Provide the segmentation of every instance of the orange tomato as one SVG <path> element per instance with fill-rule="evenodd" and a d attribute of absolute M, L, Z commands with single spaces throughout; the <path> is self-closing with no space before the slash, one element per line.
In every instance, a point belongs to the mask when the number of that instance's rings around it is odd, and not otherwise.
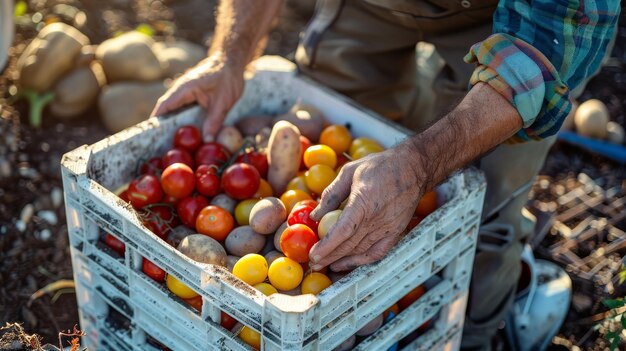
<path fill-rule="evenodd" d="M 172 275 L 168 274 L 166 280 L 166 285 L 170 291 L 179 297 L 183 299 L 190 299 L 199 295 L 193 290 L 185 285 L 177 279 Z"/>
<path fill-rule="evenodd" d="M 253 287 L 261 292 L 265 295 L 268 296 L 278 292 L 275 287 L 274 288 L 271 284 L 265 283 L 260 283 L 253 286 Z"/>
<path fill-rule="evenodd" d="M 221 207 L 210 205 L 201 210 L 196 220 L 196 229 L 199 233 L 207 235 L 218 241 L 223 241 L 234 227 L 234 220 L 231 214 Z"/>
<path fill-rule="evenodd" d="M 391 306 L 386 310 L 383 313 L 383 320 L 386 321 L 388 316 L 390 312 L 393 312 L 394 316 L 397 316 L 399 313 L 400 312 L 398 304 L 396 303 Z"/>
<path fill-rule="evenodd" d="M 357 149 L 363 146 L 369 145 L 371 146 L 373 145 L 382 148 L 382 146 L 376 141 L 372 139 L 365 137 L 360 137 L 353 140 L 349 148 L 348 153 L 349 154 L 351 155 L 356 152 Z"/>
<path fill-rule="evenodd" d="M 310 193 L 310 191 L 306 185 L 306 181 L 305 178 L 304 173 L 301 175 L 299 175 L 292 179 L 287 185 L 286 190 L 300 190 L 306 193 Z"/>
<path fill-rule="evenodd" d="M 239 334 L 239 337 L 246 343 L 252 347 L 256 350 L 260 350 L 261 344 L 261 334 L 252 329 L 246 326 L 244 326 L 241 330 Z"/>
<path fill-rule="evenodd" d="M 264 257 L 258 254 L 247 254 L 239 259 L 235 264 L 232 271 L 233 275 L 247 283 L 254 286 L 255 285 L 263 282 L 267 278 L 268 270 L 267 262 Z"/>
<path fill-rule="evenodd" d="M 332 125 L 325 128 L 322 132 L 320 136 L 320 143 L 328 146 L 334 150 L 338 155 L 348 150 L 352 142 L 352 137 L 350 133 L 347 128 L 341 125 Z"/>
<path fill-rule="evenodd" d="M 332 183 L 336 176 L 335 172 L 332 168 L 327 165 L 321 164 L 316 164 L 311 167 L 305 174 L 305 178 L 307 186 L 310 190 L 317 194 L 321 194 L 326 187 Z"/>
<path fill-rule="evenodd" d="M 249 224 L 249 218 L 252 207 L 260 200 L 257 199 L 247 199 L 238 203 L 235 209 L 235 219 L 238 224 L 244 226 Z"/>
<path fill-rule="evenodd" d="M 419 286 L 412 290 L 398 301 L 397 304 L 401 312 L 402 311 L 404 310 L 416 301 L 422 296 L 423 296 L 426 290 L 425 289 L 421 284 L 420 286 Z"/>
<path fill-rule="evenodd" d="M 287 257 L 301 263 L 309 261 L 309 252 L 314 244 L 320 240 L 311 228 L 303 224 L 294 224 L 287 227 L 283 232 L 280 238 L 280 249 Z"/>
<path fill-rule="evenodd" d="M 312 200 L 311 196 L 307 193 L 301 190 L 289 190 L 281 195 L 280 199 L 286 207 L 287 213 L 290 213 L 294 206 L 299 202 L 305 200 Z"/>
<path fill-rule="evenodd" d="M 286 291 L 294 289 L 302 282 L 303 276 L 303 269 L 299 263 L 287 257 L 281 257 L 273 261 L 269 268 L 268 275 L 271 285 L 282 291 Z"/>
<path fill-rule="evenodd" d="M 257 191 L 253 196 L 253 198 L 263 198 L 273 196 L 273 190 L 271 186 L 265 179 L 261 178 L 260 181 L 259 187 Z"/>
<path fill-rule="evenodd" d="M 314 208 L 318 206 L 318 202 L 314 200 L 310 199 L 306 199 L 308 200 L 303 200 L 296 203 L 293 208 L 297 207 L 301 205 L 309 206 Z"/>
<path fill-rule="evenodd" d="M 301 289 L 302 294 L 307 294 L 307 293 L 316 295 L 331 285 L 332 281 L 325 274 L 316 272 L 312 272 L 312 273 L 303 278 Z"/>
<path fill-rule="evenodd" d="M 415 211 L 415 215 L 419 217 L 424 218 L 434 211 L 438 208 L 438 195 L 436 191 L 432 190 L 426 192 L 421 198 Z"/>
<path fill-rule="evenodd" d="M 201 311 L 203 303 L 202 296 L 199 295 L 190 299 L 185 299 L 185 301 L 195 309 L 198 311 Z"/>
<path fill-rule="evenodd" d="M 307 149 L 312 145 L 312 142 L 306 137 L 301 135 L 300 138 L 301 151 L 300 164 L 300 169 L 302 170 L 306 169 L 306 167 L 304 163 L 304 154 Z"/>
<path fill-rule="evenodd" d="M 374 144 L 370 145 L 365 145 L 358 148 L 354 153 L 350 154 L 353 160 L 357 160 L 366 156 L 383 151 L 384 151 L 384 148 L 378 145 L 372 145 Z"/>
<path fill-rule="evenodd" d="M 311 168 L 313 165 L 322 164 L 326 165 L 334 169 L 337 163 L 337 156 L 334 150 L 328 146 L 324 145 L 313 145 L 306 150 L 304 154 L 304 162 L 307 168 Z"/>

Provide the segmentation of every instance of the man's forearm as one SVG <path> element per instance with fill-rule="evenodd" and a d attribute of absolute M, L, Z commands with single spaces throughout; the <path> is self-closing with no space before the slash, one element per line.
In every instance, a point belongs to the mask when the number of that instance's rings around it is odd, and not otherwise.
<path fill-rule="evenodd" d="M 408 152 L 408 155 L 418 155 L 410 158 L 415 161 L 413 167 L 417 178 L 426 189 L 430 189 L 443 180 L 452 172 L 467 165 L 473 160 L 492 149 L 516 133 L 522 126 L 522 120 L 516 109 L 503 97 L 487 84 L 479 83 L 473 87 L 459 105 L 451 112 L 423 132 L 412 137 L 404 143 L 400 147 Z"/>
<path fill-rule="evenodd" d="M 282 0 L 267 0 L 263 1 L 255 0 L 221 0 L 217 12 L 215 33 L 209 51 L 209 55 L 222 53 L 224 58 L 239 66 L 243 69 L 254 57 L 258 46 L 262 39 L 268 34 L 273 20 L 276 16 L 282 4 Z"/>

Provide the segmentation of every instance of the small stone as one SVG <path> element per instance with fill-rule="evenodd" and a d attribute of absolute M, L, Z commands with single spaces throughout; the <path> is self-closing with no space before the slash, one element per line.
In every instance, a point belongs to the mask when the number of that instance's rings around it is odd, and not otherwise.
<path fill-rule="evenodd" d="M 37 233 L 36 236 L 40 240 L 44 241 L 48 241 L 50 238 L 52 234 L 50 230 L 49 229 L 45 229 L 40 232 Z"/>
<path fill-rule="evenodd" d="M 63 201 L 63 193 L 61 189 L 57 187 L 54 187 L 51 192 L 50 195 L 52 201 L 52 205 L 55 209 L 58 208 L 62 205 Z"/>
<path fill-rule="evenodd" d="M 9 161 L 3 158 L 1 159 L 0 160 L 0 178 L 6 178 L 10 177 L 12 172 L 11 165 Z"/>
<path fill-rule="evenodd" d="M 52 211 L 46 210 L 44 211 L 40 211 L 37 213 L 37 217 L 41 218 L 49 224 L 51 225 L 55 225 L 58 223 L 58 219 L 56 213 Z"/>
<path fill-rule="evenodd" d="M 33 204 L 27 204 L 22 210 L 20 216 L 20 220 L 25 224 L 23 225 L 27 225 L 33 217 L 35 208 L 34 208 Z"/>
<path fill-rule="evenodd" d="M 15 225 L 19 232 L 24 232 L 26 228 L 26 225 L 22 220 L 18 220 Z"/>

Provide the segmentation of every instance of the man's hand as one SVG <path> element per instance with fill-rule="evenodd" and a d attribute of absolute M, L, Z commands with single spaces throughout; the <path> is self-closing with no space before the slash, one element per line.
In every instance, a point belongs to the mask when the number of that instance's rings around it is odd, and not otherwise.
<path fill-rule="evenodd" d="M 401 238 L 423 192 L 422 183 L 414 170 L 416 158 L 404 152 L 405 148 L 399 147 L 346 164 L 341 170 L 337 178 L 323 193 L 320 204 L 310 216 L 319 221 L 323 215 L 337 208 L 346 197 L 348 201 L 344 211 L 330 233 L 313 247 L 309 255 L 314 269 L 319 269 L 330 264 L 333 271 L 349 270 L 381 259 Z"/>
<path fill-rule="evenodd" d="M 205 141 L 212 141 L 221 126 L 226 114 L 242 94 L 244 85 L 243 74 L 245 68 L 230 62 L 219 53 L 212 55 L 199 63 L 176 80 L 172 86 L 158 101 L 152 113 L 153 116 L 165 114 L 187 105 L 197 103 L 207 112 L 203 127 L 203 133 Z"/>

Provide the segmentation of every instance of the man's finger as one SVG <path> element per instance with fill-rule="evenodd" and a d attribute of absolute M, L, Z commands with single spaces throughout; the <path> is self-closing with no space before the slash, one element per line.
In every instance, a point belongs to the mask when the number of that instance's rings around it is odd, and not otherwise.
<path fill-rule="evenodd" d="M 375 262 L 383 258 L 393 246 L 397 243 L 398 239 L 394 236 L 390 236 L 382 239 L 372 246 L 364 253 L 350 256 L 340 259 L 330 265 L 331 270 L 337 272 L 349 270 L 352 270 L 360 266 Z"/>
<path fill-rule="evenodd" d="M 352 179 L 354 170 L 351 166 L 344 166 L 341 170 L 339 174 L 335 179 L 323 192 L 318 206 L 310 213 L 310 217 L 314 220 L 319 221 L 325 214 L 338 208 L 345 199 L 349 196 L 352 183 Z"/>
<path fill-rule="evenodd" d="M 184 88 L 179 87 L 174 91 L 168 91 L 157 103 L 150 116 L 157 116 L 162 115 L 177 109 L 185 105 L 189 104 L 193 102 L 193 95 L 189 94 Z"/>
<path fill-rule="evenodd" d="M 214 105 L 207 107 L 207 116 L 203 124 L 203 134 L 204 142 L 210 142 L 214 141 L 217 134 L 222 125 L 226 112 L 222 101 L 216 101 Z"/>

